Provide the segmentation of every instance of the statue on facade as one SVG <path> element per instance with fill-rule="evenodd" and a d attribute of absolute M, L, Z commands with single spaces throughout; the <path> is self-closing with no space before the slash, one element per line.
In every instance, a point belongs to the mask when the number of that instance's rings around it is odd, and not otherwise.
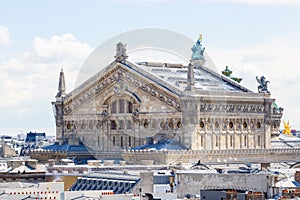
<path fill-rule="evenodd" d="M 267 86 L 270 81 L 267 81 L 265 77 L 263 76 L 260 77 L 260 79 L 257 75 L 256 78 L 257 82 L 261 85 L 258 86 L 258 92 L 261 93 L 270 93 L 269 89 L 268 91 L 268 86 Z"/>
<path fill-rule="evenodd" d="M 228 77 L 233 80 L 239 83 L 242 81 L 242 78 L 235 77 L 231 76 L 232 72 L 231 69 L 230 71 L 227 65 L 224 71 L 222 71 L 222 74 L 226 76 L 227 77 Z"/>
<path fill-rule="evenodd" d="M 194 60 L 202 60 L 204 59 L 204 55 L 205 47 L 202 47 L 202 43 L 201 45 L 202 39 L 202 35 L 200 35 L 196 43 L 191 49 L 193 53 L 191 59 Z"/>
<path fill-rule="evenodd" d="M 291 127 L 288 120 L 288 122 L 283 121 L 284 127 L 284 128 L 282 132 L 283 134 L 288 135 L 292 135 L 291 128 Z"/>
<path fill-rule="evenodd" d="M 123 44 L 122 42 L 118 42 L 120 43 L 117 43 L 116 48 L 116 53 L 115 57 L 116 61 L 120 62 L 123 61 L 128 58 L 127 54 L 126 53 L 126 44 Z"/>

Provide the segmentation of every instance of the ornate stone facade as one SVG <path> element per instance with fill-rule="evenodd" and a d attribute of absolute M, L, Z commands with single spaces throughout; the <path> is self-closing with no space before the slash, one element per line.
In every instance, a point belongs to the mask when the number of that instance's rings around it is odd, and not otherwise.
<path fill-rule="evenodd" d="M 155 143 L 161 140 L 170 139 L 178 141 L 191 150 L 216 150 L 239 149 L 265 149 L 270 147 L 271 141 L 271 133 L 278 131 L 282 112 L 272 109 L 273 100 L 268 93 L 254 93 L 235 82 L 210 70 L 203 65 L 205 60 L 201 62 L 193 61 L 188 70 L 188 66 L 155 63 L 157 65 L 143 64 L 135 64 L 126 60 L 127 56 L 123 48 L 124 55 L 120 61 L 120 56 L 113 62 L 66 96 L 60 86 L 56 101 L 52 103 L 55 108 L 56 128 L 57 138 L 61 144 L 66 143 L 73 145 L 83 142 L 91 151 L 94 156 L 99 158 L 108 157 L 120 157 L 122 150 L 126 150 L 143 145 L 151 138 Z M 190 79 L 188 84 L 183 78 L 178 78 L 177 73 L 184 73 L 185 80 Z M 64 82 L 64 74 L 60 74 L 60 83 Z M 176 80 L 176 84 L 169 81 Z"/>

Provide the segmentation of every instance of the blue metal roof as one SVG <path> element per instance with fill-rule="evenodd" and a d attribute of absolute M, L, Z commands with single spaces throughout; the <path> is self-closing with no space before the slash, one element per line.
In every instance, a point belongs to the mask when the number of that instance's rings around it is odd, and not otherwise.
<path fill-rule="evenodd" d="M 84 144 L 80 143 L 79 145 L 75 145 L 61 144 L 61 145 L 57 143 L 47 146 L 43 147 L 42 149 L 46 150 L 61 151 L 73 152 L 80 151 L 80 152 L 84 151 L 88 151 L 88 150 Z"/>
<path fill-rule="evenodd" d="M 167 140 L 163 140 L 156 142 L 158 143 L 152 144 L 147 144 L 137 147 L 133 148 L 133 150 L 144 150 L 148 149 L 163 150 L 184 150 L 189 149 L 179 142 L 174 140 L 169 139 Z"/>
<path fill-rule="evenodd" d="M 25 142 L 34 142 L 34 143 L 38 141 L 38 139 L 42 138 L 46 139 L 46 133 L 39 133 L 33 132 L 29 132 L 26 137 Z"/>
<path fill-rule="evenodd" d="M 295 186 L 296 188 L 300 188 L 300 183 L 296 181 L 292 181 L 292 182 Z"/>

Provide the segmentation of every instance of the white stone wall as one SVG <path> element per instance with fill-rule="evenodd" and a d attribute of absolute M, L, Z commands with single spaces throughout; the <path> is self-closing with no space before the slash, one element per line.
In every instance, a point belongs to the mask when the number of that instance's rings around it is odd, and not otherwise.
<path fill-rule="evenodd" d="M 157 77 L 149 74 L 147 79 L 136 72 L 123 67 L 117 63 L 103 74 L 99 74 L 65 97 L 64 104 L 63 126 L 57 124 L 57 138 L 67 139 L 74 144 L 81 139 L 87 146 L 96 151 L 121 151 L 145 144 L 147 137 L 153 137 L 155 142 L 160 139 L 174 139 L 179 141 L 191 150 L 213 150 L 236 149 L 262 149 L 270 147 L 271 129 L 270 124 L 277 123 L 281 116 L 280 114 L 273 115 L 271 105 L 274 100 L 268 95 L 245 92 L 223 92 L 209 91 L 181 92 L 174 88 L 167 88 L 166 83 L 159 85 L 152 81 L 161 82 Z M 113 102 L 119 99 L 123 99 L 132 103 L 132 112 L 111 113 Z M 56 118 L 57 123 L 61 117 L 58 111 Z M 52 103 L 59 108 L 60 102 Z M 125 106 L 125 110 L 129 108 Z"/>
<path fill-rule="evenodd" d="M 201 190 L 218 189 L 246 190 L 252 191 L 263 192 L 267 193 L 271 182 L 271 178 L 269 178 L 269 175 L 263 174 L 213 174 L 191 173 L 182 173 L 178 172 L 177 175 L 177 186 L 176 190 L 179 197 L 183 197 L 187 194 L 199 194 Z"/>

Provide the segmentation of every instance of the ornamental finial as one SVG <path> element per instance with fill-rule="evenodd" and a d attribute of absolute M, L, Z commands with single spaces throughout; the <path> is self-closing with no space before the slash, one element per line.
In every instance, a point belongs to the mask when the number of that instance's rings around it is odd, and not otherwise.
<path fill-rule="evenodd" d="M 61 97 L 66 95 L 66 89 L 65 78 L 64 73 L 62 67 L 61 70 L 59 77 L 58 92 L 56 96 L 57 97 Z"/>
<path fill-rule="evenodd" d="M 121 43 L 123 42 L 118 42 L 120 43 L 117 43 L 116 48 L 116 53 L 115 57 L 116 61 L 121 62 L 127 59 L 128 57 L 126 53 L 126 44 Z"/>

